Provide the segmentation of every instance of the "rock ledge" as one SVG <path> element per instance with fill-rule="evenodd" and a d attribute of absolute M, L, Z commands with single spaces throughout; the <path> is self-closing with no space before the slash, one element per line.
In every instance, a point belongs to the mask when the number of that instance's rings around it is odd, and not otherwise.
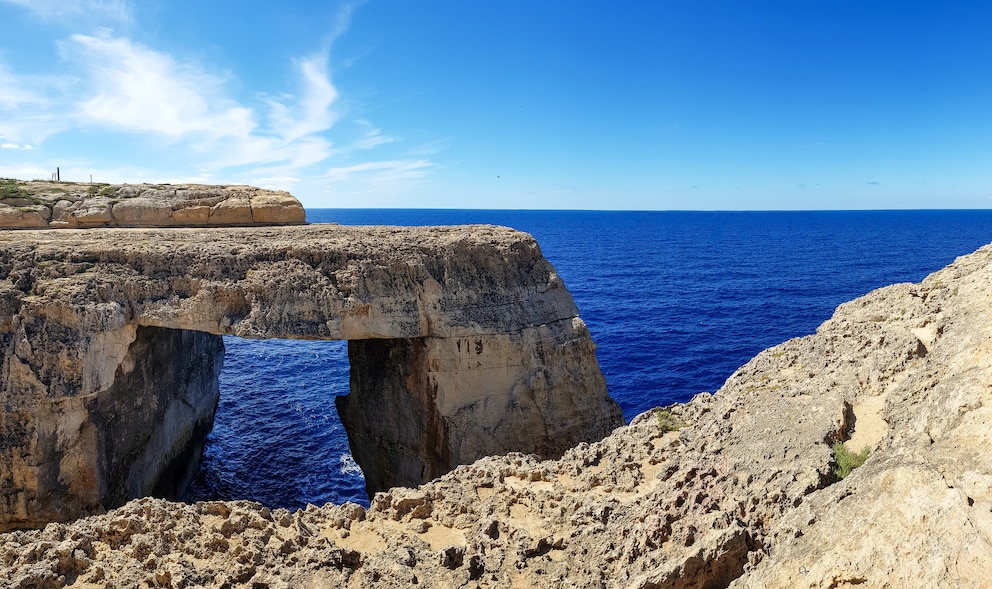
<path fill-rule="evenodd" d="M 122 227 L 237 226 L 302 224 L 306 222 L 305 211 L 297 199 L 288 193 L 238 185 L 234 186 L 126 184 L 122 185 L 35 181 L 0 180 L 0 228 L 17 229 Z"/>

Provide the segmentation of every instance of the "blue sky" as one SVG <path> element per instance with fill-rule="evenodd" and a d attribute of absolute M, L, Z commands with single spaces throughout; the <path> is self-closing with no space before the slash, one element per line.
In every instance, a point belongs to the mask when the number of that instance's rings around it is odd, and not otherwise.
<path fill-rule="evenodd" d="M 989 208 L 992 203 L 992 7 L 982 2 L 949 3 L 793 0 L 774 2 L 647 1 L 618 3 L 504 0 L 490 3 L 425 0 L 214 2 L 175 0 L 0 0 L 0 177 L 48 178 L 58 165 L 65 180 L 118 182 L 246 183 L 290 190 L 309 207 L 395 207 L 606 209 L 758 209 Z"/>

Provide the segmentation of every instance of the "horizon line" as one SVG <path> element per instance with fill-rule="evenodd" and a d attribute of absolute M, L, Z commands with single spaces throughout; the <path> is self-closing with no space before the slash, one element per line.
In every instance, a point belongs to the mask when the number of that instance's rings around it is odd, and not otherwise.
<path fill-rule="evenodd" d="M 538 208 L 464 208 L 442 207 L 311 207 L 303 205 L 305 210 L 337 210 L 370 211 L 382 210 L 397 211 L 468 211 L 491 212 L 634 212 L 657 213 L 669 212 L 690 213 L 813 213 L 831 212 L 835 213 L 846 212 L 992 212 L 992 206 L 985 208 L 908 208 L 824 209 L 570 209 Z"/>

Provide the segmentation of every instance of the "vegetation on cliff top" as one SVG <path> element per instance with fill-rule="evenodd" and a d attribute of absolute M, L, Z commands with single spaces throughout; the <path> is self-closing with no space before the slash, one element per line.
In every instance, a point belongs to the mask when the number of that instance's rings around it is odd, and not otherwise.
<path fill-rule="evenodd" d="M 656 413 L 658 420 L 658 425 L 663 434 L 673 431 L 678 431 L 684 424 L 680 421 L 667 409 L 657 409 Z"/>
<path fill-rule="evenodd" d="M 26 191 L 21 187 L 19 181 L 9 178 L 0 178 L 0 200 L 8 198 L 14 198 L 23 197 L 27 195 Z"/>

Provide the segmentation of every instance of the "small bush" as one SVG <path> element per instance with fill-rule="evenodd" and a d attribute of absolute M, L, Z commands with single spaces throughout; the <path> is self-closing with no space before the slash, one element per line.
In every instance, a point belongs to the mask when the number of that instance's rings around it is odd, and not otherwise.
<path fill-rule="evenodd" d="M 844 479 L 856 468 L 862 465 L 868 457 L 870 450 L 868 446 L 863 447 L 861 451 L 857 453 L 851 452 L 842 442 L 836 442 L 833 446 L 834 459 L 833 462 L 835 466 L 832 471 L 833 476 L 836 481 Z"/>
<path fill-rule="evenodd" d="M 0 200 L 7 198 L 12 198 L 23 197 L 27 195 L 27 192 L 22 188 L 17 180 L 8 178 L 0 178 Z"/>
<path fill-rule="evenodd" d="M 674 417 L 668 409 L 658 409 L 656 413 L 658 420 L 658 425 L 663 434 L 673 431 L 678 431 L 684 424 Z"/>

